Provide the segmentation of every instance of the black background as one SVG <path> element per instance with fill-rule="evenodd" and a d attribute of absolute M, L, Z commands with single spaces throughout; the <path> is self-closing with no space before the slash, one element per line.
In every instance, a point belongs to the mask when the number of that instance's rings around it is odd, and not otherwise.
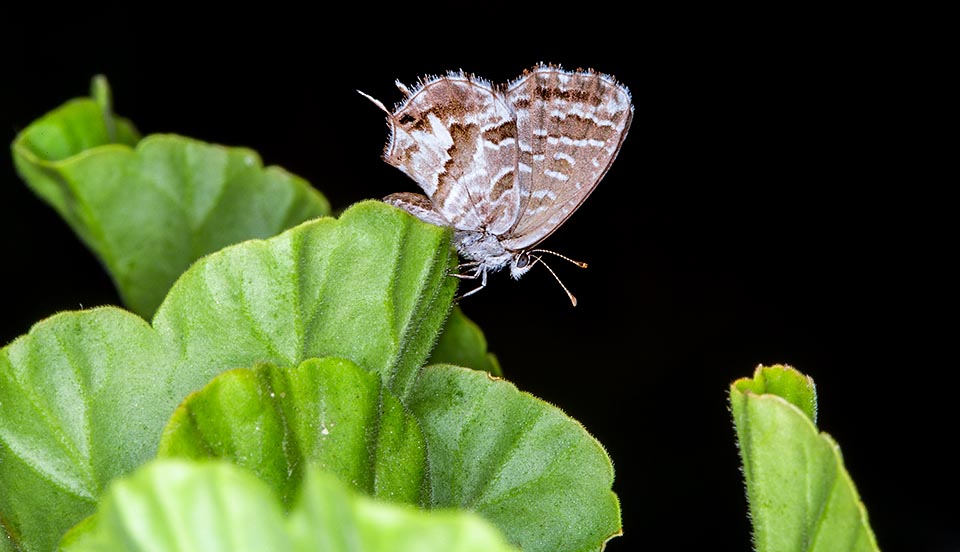
<path fill-rule="evenodd" d="M 147 9 L 86 6 L 6 18 L 0 129 L 8 142 L 31 121 L 70 98 L 86 95 L 91 76 L 103 72 L 113 85 L 116 112 L 131 119 L 143 133 L 172 132 L 218 143 L 252 147 L 265 159 L 306 178 L 339 208 L 397 191 L 416 191 L 415 183 L 379 159 L 387 133 L 382 113 L 354 91 L 358 88 L 390 105 L 401 98 L 393 79 L 412 84 L 421 76 L 460 68 L 500 83 L 541 61 L 600 69 L 630 87 L 636 108 L 634 123 L 615 164 L 589 201 L 543 245 L 590 264 L 584 271 L 558 260 L 550 263 L 580 302 L 574 309 L 546 270 L 534 270 L 517 283 L 498 273 L 484 291 L 463 301 L 462 307 L 484 330 L 510 381 L 576 417 L 606 447 L 615 465 L 625 536 L 610 542 L 608 550 L 748 550 L 750 529 L 727 397 L 728 385 L 760 364 L 789 363 L 816 379 L 820 401 L 819 426 L 838 440 L 883 550 L 960 550 L 953 399 L 957 395 L 952 259 L 953 201 L 937 190 L 956 183 L 932 169 L 947 149 L 932 133 L 941 127 L 937 77 L 924 64 L 938 37 L 913 32 L 911 20 L 894 13 L 684 11 L 627 13 L 597 2 L 582 14 L 556 4 L 486 5 L 468 15 L 409 3 L 390 7 L 358 6 L 362 14 L 306 13 L 265 6 L 201 13 L 196 5 Z M 7 154 L 0 157 L 0 313 L 0 342 L 7 343 L 42 318 L 60 311 L 120 302 L 107 275 L 62 221 L 18 180 Z"/>

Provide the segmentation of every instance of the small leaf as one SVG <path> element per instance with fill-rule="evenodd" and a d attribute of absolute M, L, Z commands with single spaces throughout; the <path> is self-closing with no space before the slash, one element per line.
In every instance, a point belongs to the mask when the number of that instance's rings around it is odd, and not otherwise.
<path fill-rule="evenodd" d="M 527 551 L 574 551 L 601 550 L 608 539 L 621 533 L 618 499 L 612 491 L 613 467 L 603 448 L 582 426 L 555 407 L 519 390 L 508 382 L 491 378 L 487 373 L 450 366 L 437 365 L 425 368 L 407 404 L 420 421 L 427 443 L 433 507 L 455 506 L 475 511 L 498 526 L 512 543 Z"/>
<path fill-rule="evenodd" d="M 192 458 L 225 458 L 252 471 L 278 491 L 284 504 L 289 504 L 308 464 L 315 464 L 349 482 L 358 490 L 379 498 L 422 504 L 426 472 L 425 446 L 418 424 L 394 396 L 384 389 L 378 376 L 363 370 L 347 360 L 328 358 L 309 360 L 290 370 L 263 364 L 253 369 L 235 369 L 217 376 L 202 391 L 193 394 L 177 409 L 167 427 L 160 445 L 160 456 L 180 456 Z"/>
<path fill-rule="evenodd" d="M 17 136 L 12 146 L 14 151 L 14 161 L 27 161 L 26 169 L 31 172 L 36 171 L 52 170 L 55 163 L 99 147 L 113 144 L 133 146 L 140 140 L 140 135 L 129 120 L 116 116 L 112 111 L 112 100 L 108 85 L 103 77 L 96 77 L 92 84 L 94 98 L 79 98 L 71 100 L 33 122 Z M 54 202 L 69 197 L 55 187 L 51 189 L 35 188 L 48 201 Z M 58 210 L 62 207 L 62 203 L 54 203 Z"/>
<path fill-rule="evenodd" d="M 496 356 L 492 353 L 488 352 L 486 339 L 480 328 L 471 320 L 465 316 L 459 307 L 455 307 L 447 321 L 439 340 L 427 364 L 451 364 L 489 372 L 495 376 L 502 376 L 502 371 Z"/>
<path fill-rule="evenodd" d="M 838 445 L 828 434 L 818 433 L 815 425 L 816 397 L 812 380 L 789 366 L 758 367 L 753 379 L 740 379 L 731 386 L 730 399 L 736 425 L 754 532 L 754 543 L 758 552 L 780 552 L 879 551 L 867 518 L 866 511 L 843 464 Z"/>
<path fill-rule="evenodd" d="M 183 461 L 155 462 L 112 484 L 95 514 L 70 531 L 61 541 L 59 549 L 64 552 L 99 551 L 154 551 L 253 552 L 273 550 L 292 550 L 282 511 L 277 498 L 264 483 L 245 470 L 225 463 L 191 463 Z"/>
<path fill-rule="evenodd" d="M 389 389 L 403 401 L 447 317 L 457 282 L 446 273 L 457 260 L 450 246 L 450 231 L 422 222 L 400 210 L 377 201 L 366 201 L 352 206 L 337 219 L 314 220 L 266 241 L 251 241 L 227 248 L 201 260 L 179 279 L 154 318 L 154 328 L 182 355 L 177 377 L 184 385 L 183 395 L 197 389 L 225 369 L 269 362 L 282 366 L 294 366 L 307 359 L 331 356 L 348 359 L 367 370 L 379 373 Z"/>
<path fill-rule="evenodd" d="M 326 473 L 311 467 L 296 509 L 290 516 L 290 527 L 297 543 L 303 545 L 305 550 L 375 552 L 432 552 L 504 552 L 517 550 L 509 545 L 495 528 L 478 516 L 467 512 L 450 509 L 426 512 L 409 506 L 386 504 L 363 496 L 351 495 L 340 481 Z"/>
<path fill-rule="evenodd" d="M 171 394 L 163 375 L 170 367 L 157 334 L 138 316 L 113 308 L 103 308 L 56 315 L 34 326 L 29 333 L 0 350 L 0 517 L 21 550 L 51 550 L 66 529 L 91 512 L 103 487 L 115 476 L 127 472 L 154 455 L 164 422 L 179 400 Z"/>
<path fill-rule="evenodd" d="M 220 463 L 196 463 L 169 460 L 155 462 L 113 485 L 95 515 L 73 529 L 61 542 L 63 552 L 162 550 L 197 552 L 282 550 L 328 552 L 505 552 L 513 550 L 491 526 L 470 513 L 453 511 L 427 512 L 399 505 L 391 505 L 353 494 L 336 478 L 313 467 L 309 468 L 295 505 L 288 519 L 284 519 L 282 507 L 263 482 L 235 465 Z"/>
<path fill-rule="evenodd" d="M 812 423 L 816 424 L 816 414 L 817 404 L 815 383 L 810 377 L 802 374 L 789 366 L 780 366 L 764 367 L 760 366 L 755 372 L 754 378 L 744 378 L 737 380 L 734 384 L 739 392 L 760 395 L 768 394 L 779 396 L 798 408 L 809 418 Z"/>
<path fill-rule="evenodd" d="M 40 118 L 18 135 L 12 145 L 14 161 L 20 175 L 35 192 L 55 208 L 108 269 L 124 301 L 134 312 L 150 317 L 178 276 L 201 256 L 246 239 L 269 237 L 308 219 L 330 214 L 329 202 L 303 180 L 276 167 L 265 168 L 252 150 L 219 146 L 173 135 L 154 135 L 139 142 L 132 124 L 111 115 L 109 89 L 102 78 L 94 79 L 94 99 L 76 99 Z"/>

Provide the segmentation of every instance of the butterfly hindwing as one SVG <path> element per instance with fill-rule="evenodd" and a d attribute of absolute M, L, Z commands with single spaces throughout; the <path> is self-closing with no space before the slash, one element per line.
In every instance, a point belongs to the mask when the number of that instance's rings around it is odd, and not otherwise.
<path fill-rule="evenodd" d="M 516 116 L 519 157 L 520 216 L 511 231 L 501 240 L 507 249 L 516 250 L 532 247 L 544 239 L 565 221 L 587 198 L 602 178 L 616 156 L 629 127 L 633 111 L 629 92 L 610 77 L 590 71 L 569 72 L 552 66 L 538 66 L 507 86 L 506 98 Z"/>

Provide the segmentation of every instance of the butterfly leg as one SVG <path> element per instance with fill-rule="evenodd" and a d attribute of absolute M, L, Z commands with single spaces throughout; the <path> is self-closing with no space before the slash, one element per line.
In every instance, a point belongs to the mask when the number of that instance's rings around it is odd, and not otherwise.
<path fill-rule="evenodd" d="M 480 286 L 457 297 L 456 299 L 459 300 L 471 295 L 472 295 L 485 288 L 487 284 L 487 270 L 481 270 L 478 266 L 473 275 L 455 275 L 465 279 L 475 279 L 480 276 L 481 281 Z"/>
<path fill-rule="evenodd" d="M 472 261 L 468 262 L 462 263 L 455 268 L 459 271 L 462 269 L 467 268 L 476 271 L 481 263 L 481 261 Z M 477 277 L 475 275 L 471 277 Z"/>
<path fill-rule="evenodd" d="M 475 279 L 479 277 L 480 261 L 473 261 L 459 264 L 456 268 L 457 272 L 447 274 L 450 276 L 462 279 Z M 466 267 L 467 270 L 463 272 L 459 272 Z"/>

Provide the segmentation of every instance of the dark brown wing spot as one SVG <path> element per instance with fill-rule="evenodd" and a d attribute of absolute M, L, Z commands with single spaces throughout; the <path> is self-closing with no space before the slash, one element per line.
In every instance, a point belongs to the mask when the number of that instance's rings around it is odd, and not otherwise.
<path fill-rule="evenodd" d="M 386 196 L 383 200 L 384 202 L 395 205 L 403 204 L 407 204 L 430 212 L 433 208 L 431 201 L 425 195 L 408 192 L 399 192 Z"/>
<path fill-rule="evenodd" d="M 491 200 L 498 200 L 504 193 L 513 188 L 514 184 L 514 172 L 512 171 L 507 172 L 496 181 L 491 189 L 489 196 Z"/>
<path fill-rule="evenodd" d="M 441 206 L 445 205 L 445 202 L 455 185 L 471 167 L 473 162 L 473 154 L 476 150 L 477 144 L 480 134 L 479 128 L 474 124 L 452 123 L 448 129 L 453 142 L 447 151 L 449 157 L 438 177 L 438 186 L 433 198 L 434 204 Z"/>
<path fill-rule="evenodd" d="M 550 86 L 538 85 L 534 91 L 534 97 L 540 100 L 548 102 L 559 101 L 576 102 L 594 106 L 598 106 L 605 102 L 602 95 L 593 90 L 579 89 L 564 90 L 556 86 Z"/>
<path fill-rule="evenodd" d="M 569 175 L 573 172 L 574 168 L 569 161 L 563 158 L 555 158 L 551 159 L 545 159 L 546 170 L 550 170 L 564 174 Z"/>
<path fill-rule="evenodd" d="M 556 137 L 563 136 L 577 140 L 592 138 L 605 141 L 613 137 L 614 133 L 614 129 L 607 126 L 600 126 L 589 119 L 572 114 L 568 114 L 564 117 L 556 116 L 552 117 L 548 128 L 557 129 Z M 552 133 L 550 137 L 554 137 Z"/>
<path fill-rule="evenodd" d="M 506 139 L 517 137 L 517 129 L 516 122 L 512 120 L 503 123 L 495 127 L 489 129 L 483 132 L 483 137 L 485 140 L 494 144 L 498 144 Z"/>
<path fill-rule="evenodd" d="M 535 167 L 534 154 L 540 155 L 545 153 L 545 148 L 546 140 L 539 140 L 534 143 L 531 151 L 525 151 L 521 150 L 519 153 L 519 162 L 530 167 Z"/>
<path fill-rule="evenodd" d="M 473 163 L 473 155 L 477 148 L 477 143 L 480 133 L 479 127 L 471 123 L 452 123 L 448 129 L 453 142 L 447 152 L 450 158 L 444 166 L 444 171 L 455 179 L 459 179 L 467 168 Z"/>

